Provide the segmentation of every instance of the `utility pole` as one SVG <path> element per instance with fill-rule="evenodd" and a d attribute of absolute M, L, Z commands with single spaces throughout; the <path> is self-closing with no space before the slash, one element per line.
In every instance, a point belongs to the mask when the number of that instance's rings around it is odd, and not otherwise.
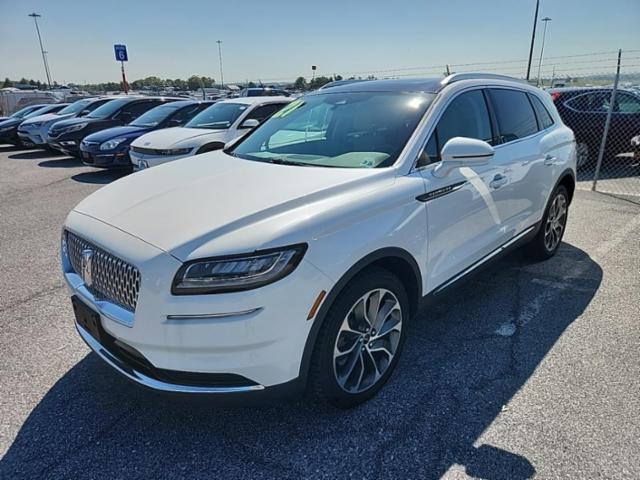
<path fill-rule="evenodd" d="M 539 8 L 539 0 L 536 0 L 536 6 L 534 18 L 533 29 L 532 33 L 530 49 L 527 70 L 526 79 L 528 82 L 530 78 L 530 74 L 533 52 L 534 48 L 535 38 Z"/>
<path fill-rule="evenodd" d="M 544 26 L 542 43 L 541 48 L 538 68 L 538 72 L 536 86 L 540 86 L 540 78 L 541 72 L 540 74 L 543 55 L 545 42 L 547 27 L 548 22 L 552 20 L 550 17 L 545 17 L 540 21 L 544 22 Z"/>
<path fill-rule="evenodd" d="M 49 89 L 51 89 L 51 78 L 45 51 L 43 47 L 41 36 L 37 19 L 41 17 L 41 15 L 34 12 L 33 13 L 28 15 L 28 16 L 33 18 L 35 25 L 38 37 L 46 75 Z"/>
<path fill-rule="evenodd" d="M 219 58 L 220 78 L 221 82 L 221 86 L 224 87 L 223 71 L 222 62 L 221 47 L 222 41 L 217 39 L 216 43 L 218 44 Z"/>

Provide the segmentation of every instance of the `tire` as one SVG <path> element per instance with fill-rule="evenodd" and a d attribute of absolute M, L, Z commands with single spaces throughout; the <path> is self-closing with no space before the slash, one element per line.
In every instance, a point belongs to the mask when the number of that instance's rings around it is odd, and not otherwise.
<path fill-rule="evenodd" d="M 525 254 L 532 259 L 541 261 L 546 260 L 554 256 L 560 245 L 565 231 L 568 214 L 569 198 L 567 190 L 563 185 L 559 185 L 552 194 L 547 205 L 539 230 L 533 240 L 524 247 Z"/>
<path fill-rule="evenodd" d="M 373 397 L 387 381 L 395 368 L 403 346 L 410 308 L 405 288 L 399 279 L 387 270 L 372 266 L 355 276 L 341 291 L 328 311 L 318 335 L 310 367 L 309 390 L 314 399 L 341 408 L 352 408 Z M 371 326 L 363 315 L 365 308 L 375 309 L 376 299 L 379 309 L 378 323 Z M 381 323 L 382 329 L 374 330 Z"/>

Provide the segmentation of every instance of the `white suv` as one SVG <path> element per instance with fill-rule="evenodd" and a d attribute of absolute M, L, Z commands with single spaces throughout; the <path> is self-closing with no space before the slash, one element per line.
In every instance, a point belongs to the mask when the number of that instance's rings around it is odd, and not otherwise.
<path fill-rule="evenodd" d="M 206 393 L 220 397 L 288 395 L 306 390 L 339 407 L 351 407 L 373 396 L 389 378 L 396 364 L 411 322 L 423 299 L 435 295 L 509 249 L 522 244 L 533 257 L 544 260 L 555 254 L 563 235 L 575 182 L 575 143 L 572 131 L 564 126 L 548 94 L 510 78 L 484 74 L 456 74 L 441 80 L 395 80 L 354 83 L 315 92 L 291 102 L 249 135 L 225 148 L 121 179 L 87 197 L 67 216 L 62 237 L 62 265 L 73 298 L 77 330 L 88 345 L 112 367 L 139 384 L 162 391 Z"/>
<path fill-rule="evenodd" d="M 135 170 L 139 170 L 193 155 L 216 150 L 223 148 L 225 144 L 244 135 L 293 100 L 286 97 L 252 97 L 220 101 L 207 108 L 194 117 L 182 127 L 170 128 L 158 130 L 143 135 L 132 142 L 130 152 L 131 161 Z"/>

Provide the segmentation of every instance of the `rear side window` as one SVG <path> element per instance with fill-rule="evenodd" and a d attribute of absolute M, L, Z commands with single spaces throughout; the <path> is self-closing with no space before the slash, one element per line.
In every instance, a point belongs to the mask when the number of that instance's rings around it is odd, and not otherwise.
<path fill-rule="evenodd" d="M 261 123 L 268 118 L 277 111 L 281 109 L 285 104 L 281 103 L 274 103 L 261 106 L 256 108 L 251 112 L 247 115 L 246 119 L 256 119 Z"/>
<path fill-rule="evenodd" d="M 583 112 L 594 112 L 605 113 L 609 110 L 611 97 L 611 92 L 595 91 L 597 92 L 591 92 L 577 96 L 567 101 L 565 105 L 575 110 Z"/>
<path fill-rule="evenodd" d="M 547 109 L 542 102 L 537 96 L 533 95 L 529 95 L 529 97 L 533 106 L 537 116 L 540 129 L 545 129 L 549 127 L 554 123 L 552 118 Z"/>
<path fill-rule="evenodd" d="M 157 101 L 144 101 L 142 102 L 137 102 L 129 105 L 123 108 L 123 112 L 127 112 L 127 113 L 131 114 L 132 120 L 138 117 L 142 114 L 161 103 Z"/>
<path fill-rule="evenodd" d="M 616 100 L 617 106 L 617 111 L 624 113 L 640 113 L 640 98 L 624 92 L 619 92 Z"/>
<path fill-rule="evenodd" d="M 499 128 L 499 134 L 503 142 L 508 142 L 534 134 L 538 131 L 536 119 L 531 103 L 526 93 L 518 90 L 502 89 L 491 89 L 490 93 Z"/>

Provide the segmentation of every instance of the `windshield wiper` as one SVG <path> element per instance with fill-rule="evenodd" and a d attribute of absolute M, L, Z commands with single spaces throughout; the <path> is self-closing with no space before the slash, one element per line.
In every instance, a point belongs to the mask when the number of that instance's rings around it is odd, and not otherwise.
<path fill-rule="evenodd" d="M 281 165 L 305 166 L 318 167 L 322 167 L 323 165 L 314 164 L 303 162 L 294 161 L 283 158 L 267 158 L 266 161 L 270 163 Z"/>

